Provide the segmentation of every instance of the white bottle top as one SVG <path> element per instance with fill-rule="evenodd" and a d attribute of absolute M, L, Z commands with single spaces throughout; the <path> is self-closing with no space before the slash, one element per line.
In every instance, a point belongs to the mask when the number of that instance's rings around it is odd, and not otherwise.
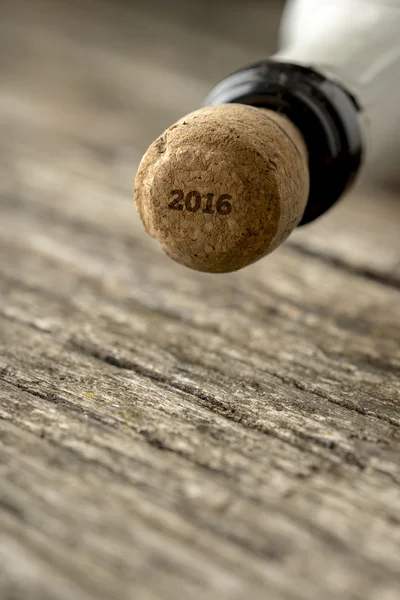
<path fill-rule="evenodd" d="M 275 59 L 311 67 L 343 84 L 354 96 L 361 107 L 362 126 L 365 132 L 366 161 L 363 170 L 365 174 L 380 178 L 384 177 L 400 183 L 400 0 L 292 0 L 287 3 L 281 26 L 281 50 L 275 55 Z"/>

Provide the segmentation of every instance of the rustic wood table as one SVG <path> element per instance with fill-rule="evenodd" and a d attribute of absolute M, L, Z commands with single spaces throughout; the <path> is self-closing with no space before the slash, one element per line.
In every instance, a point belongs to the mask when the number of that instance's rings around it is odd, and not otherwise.
<path fill-rule="evenodd" d="M 138 161 L 149 143 L 174 120 L 198 106 L 212 85 L 227 73 L 272 51 L 281 4 L 267 1 L 140 2 L 88 0 L 2 0 L 0 11 L 0 450 L 0 599 L 5 600 L 220 600 L 398 600 L 400 592 L 400 199 L 390 192 L 356 191 L 317 223 L 297 231 L 285 245 L 268 258 L 240 272 L 224 276 L 200 274 L 172 263 L 143 232 L 134 211 L 131 192 Z"/>

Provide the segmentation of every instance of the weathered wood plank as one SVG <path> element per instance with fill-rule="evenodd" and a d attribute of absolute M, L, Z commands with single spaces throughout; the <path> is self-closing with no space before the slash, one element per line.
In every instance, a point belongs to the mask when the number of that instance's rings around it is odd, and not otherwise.
<path fill-rule="evenodd" d="M 135 167 L 145 146 L 168 122 L 194 107 L 213 80 L 256 55 L 260 47 L 247 36 L 242 47 L 236 42 L 241 18 L 258 27 L 268 3 L 251 2 L 225 27 L 222 2 L 209 3 L 214 16 L 212 29 L 199 20 L 200 10 L 187 3 L 179 15 L 173 3 L 162 25 L 154 17 L 154 4 L 132 8 L 131 3 L 18 1 L 6 3 L 0 27 L 0 126 L 2 138 L 0 165 L 0 597 L 11 600 L 96 599 L 243 598 L 288 600 L 312 598 L 395 600 L 400 584 L 400 320 L 398 204 L 393 197 L 371 191 L 347 200 L 318 223 L 294 234 L 293 240 L 264 261 L 238 273 L 215 277 L 187 270 L 170 262 L 144 234 L 133 212 L 131 193 Z M 166 95 L 155 93 L 161 77 Z"/>

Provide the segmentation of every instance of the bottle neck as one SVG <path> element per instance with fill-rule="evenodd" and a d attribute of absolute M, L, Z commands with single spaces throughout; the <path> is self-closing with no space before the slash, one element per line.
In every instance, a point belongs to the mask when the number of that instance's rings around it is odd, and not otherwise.
<path fill-rule="evenodd" d="M 277 60 L 307 66 L 342 84 L 356 99 L 361 108 L 360 115 L 364 141 L 363 163 L 367 166 L 362 172 L 371 179 L 400 184 L 400 177 L 398 172 L 400 128 L 398 100 L 400 88 L 400 0 L 287 0 L 280 28 L 279 52 L 273 57 Z"/>
<path fill-rule="evenodd" d="M 234 103 L 246 104 L 261 108 L 269 108 L 285 115 L 296 125 L 303 137 L 308 150 L 310 178 L 310 191 L 307 205 L 300 225 L 316 219 L 332 206 L 352 183 L 360 167 L 362 148 L 361 131 L 359 119 L 359 108 L 354 98 L 340 84 L 316 71 L 300 65 L 283 62 L 271 59 L 252 65 L 233 74 L 218 84 L 205 100 L 207 105 Z"/>
<path fill-rule="evenodd" d="M 395 79 L 392 75 L 400 73 L 400 0 L 323 0 L 290 0 L 284 12 L 280 30 L 280 49 L 274 58 L 280 61 L 300 64 L 317 70 L 342 82 L 357 98 L 359 104 L 368 111 L 378 100 L 392 89 Z"/>

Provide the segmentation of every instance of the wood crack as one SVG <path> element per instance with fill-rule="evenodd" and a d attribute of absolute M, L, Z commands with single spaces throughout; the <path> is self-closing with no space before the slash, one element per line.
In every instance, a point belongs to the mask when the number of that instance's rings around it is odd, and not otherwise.
<path fill-rule="evenodd" d="M 148 378 L 162 386 L 171 387 L 196 399 L 204 407 L 214 413 L 238 424 L 248 429 L 258 431 L 263 434 L 275 438 L 300 450 L 315 454 L 314 450 L 306 445 L 299 443 L 300 439 L 328 450 L 335 456 L 347 464 L 361 470 L 365 468 L 365 463 L 354 454 L 341 448 L 337 443 L 330 441 L 328 442 L 312 435 L 306 435 L 296 429 L 287 428 L 287 433 L 271 428 L 259 423 L 247 415 L 241 414 L 237 408 L 225 406 L 221 400 L 210 394 L 205 393 L 195 387 L 172 379 L 144 367 L 132 361 L 116 357 L 106 350 L 86 346 L 74 341 L 73 346 L 78 350 L 94 358 L 117 368 L 130 371 Z M 288 435 L 289 432 L 293 434 L 294 438 Z"/>
<path fill-rule="evenodd" d="M 338 257 L 318 252 L 297 242 L 288 241 L 287 245 L 301 255 L 319 260 L 324 263 L 336 269 L 343 270 L 348 273 L 397 290 L 400 290 L 400 278 L 397 277 L 388 273 L 381 273 L 376 270 L 369 269 L 367 266 L 353 265 Z"/>

